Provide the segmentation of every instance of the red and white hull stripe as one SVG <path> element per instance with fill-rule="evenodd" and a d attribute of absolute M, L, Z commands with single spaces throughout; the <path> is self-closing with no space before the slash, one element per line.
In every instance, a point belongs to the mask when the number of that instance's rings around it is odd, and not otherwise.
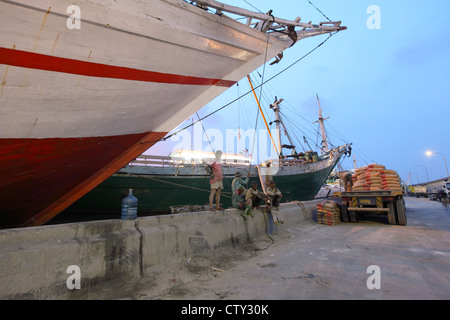
<path fill-rule="evenodd" d="M 141 141 L 157 141 L 195 112 L 246 75 L 280 52 L 291 45 L 291 41 L 271 38 L 267 46 L 267 35 L 227 18 L 212 14 L 180 0 L 125 1 L 89 0 L 0 0 L 0 125 L 0 227 L 39 225 L 49 220 L 152 145 Z M 72 30 L 67 27 L 67 8 L 74 3 L 81 8 L 81 28 Z"/>

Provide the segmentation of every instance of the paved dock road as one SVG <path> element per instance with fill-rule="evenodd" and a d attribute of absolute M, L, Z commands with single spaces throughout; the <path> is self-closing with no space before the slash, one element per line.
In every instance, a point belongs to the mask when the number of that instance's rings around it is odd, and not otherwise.
<path fill-rule="evenodd" d="M 90 292 L 86 299 L 169 299 L 244 300 L 342 299 L 450 299 L 450 210 L 446 211 L 440 203 L 426 199 L 406 198 L 408 225 L 404 226 L 387 225 L 387 219 L 368 220 L 355 223 L 344 223 L 334 226 L 327 226 L 311 222 L 291 227 L 288 231 L 274 237 L 274 244 L 265 236 L 253 244 L 232 249 L 214 257 L 193 257 L 179 265 L 151 271 L 137 283 L 124 286 L 120 290 L 109 285 Z"/>

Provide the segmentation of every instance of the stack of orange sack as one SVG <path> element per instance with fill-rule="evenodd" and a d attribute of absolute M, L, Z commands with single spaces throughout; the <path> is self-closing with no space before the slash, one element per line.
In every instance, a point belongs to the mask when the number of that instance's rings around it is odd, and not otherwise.
<path fill-rule="evenodd" d="M 387 169 L 380 173 L 380 177 L 382 178 L 382 186 L 383 190 L 400 191 L 402 191 L 401 179 L 396 171 Z"/>
<path fill-rule="evenodd" d="M 355 172 L 356 178 L 353 185 L 352 191 L 376 191 L 381 190 L 402 191 L 401 180 L 397 172 L 393 170 L 386 169 L 386 167 L 382 165 L 376 164 L 371 164 L 364 167 L 358 168 Z"/>
<path fill-rule="evenodd" d="M 335 225 L 341 222 L 340 215 L 340 207 L 338 203 L 333 201 L 326 201 L 318 204 L 317 205 L 318 214 L 317 215 L 317 222 L 321 224 L 330 225 Z"/>

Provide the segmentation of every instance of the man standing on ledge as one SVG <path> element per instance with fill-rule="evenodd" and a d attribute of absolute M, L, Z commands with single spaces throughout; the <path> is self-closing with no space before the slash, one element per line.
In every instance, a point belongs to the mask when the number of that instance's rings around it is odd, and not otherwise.
<path fill-rule="evenodd" d="M 221 190 L 223 190 L 223 175 L 222 171 L 221 162 L 222 151 L 218 150 L 215 154 L 215 161 L 210 165 L 206 165 L 205 168 L 209 171 L 210 175 L 210 180 L 211 192 L 209 198 L 209 210 L 213 212 L 213 202 L 215 196 L 216 204 L 216 210 L 224 210 L 220 205 L 220 198 Z"/>

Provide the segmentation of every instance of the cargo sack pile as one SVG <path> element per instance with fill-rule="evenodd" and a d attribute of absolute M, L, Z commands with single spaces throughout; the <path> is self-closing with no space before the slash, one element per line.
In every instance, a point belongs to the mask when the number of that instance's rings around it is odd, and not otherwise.
<path fill-rule="evenodd" d="M 330 225 L 335 225 L 341 222 L 340 215 L 340 208 L 339 204 L 333 201 L 327 201 L 317 204 L 317 211 L 318 209 L 317 218 L 317 222 L 321 224 Z"/>
<path fill-rule="evenodd" d="M 402 191 L 401 180 L 397 172 L 393 170 L 386 169 L 385 166 L 377 164 L 371 164 L 364 167 L 358 168 L 355 172 L 356 178 L 353 185 L 352 191 L 376 191 L 383 190 L 398 191 Z"/>

